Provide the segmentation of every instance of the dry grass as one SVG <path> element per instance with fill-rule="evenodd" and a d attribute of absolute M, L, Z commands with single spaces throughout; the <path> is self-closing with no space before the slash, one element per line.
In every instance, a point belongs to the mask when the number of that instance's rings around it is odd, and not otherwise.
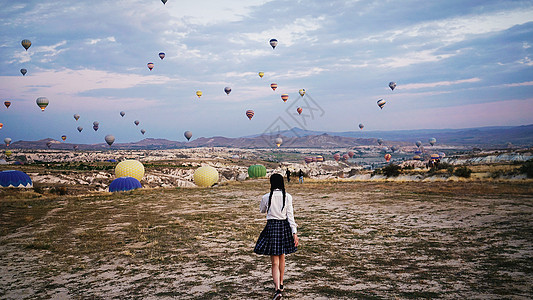
<path fill-rule="evenodd" d="M 37 195 L 31 192 L 9 191 L 0 203 L 0 299 L 53 297 L 122 299 L 143 298 L 171 299 L 186 293 L 184 298 L 205 299 L 268 299 L 273 292 L 268 257 L 257 256 L 252 251 L 257 237 L 265 224 L 264 215 L 258 214 L 258 198 L 269 190 L 267 180 L 234 182 L 210 189 L 155 189 L 116 194 L 104 194 L 81 196 Z M 292 183 L 287 189 L 293 196 L 301 244 L 297 253 L 287 256 L 286 299 L 368 299 L 409 298 L 528 299 L 533 297 L 533 185 L 529 182 L 416 182 L 398 183 L 376 182 L 327 182 L 309 181 L 302 185 Z"/>

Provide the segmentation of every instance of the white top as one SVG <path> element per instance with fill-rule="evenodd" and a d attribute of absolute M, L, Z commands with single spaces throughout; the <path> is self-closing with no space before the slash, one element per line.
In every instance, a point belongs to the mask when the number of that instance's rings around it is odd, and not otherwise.
<path fill-rule="evenodd" d="M 285 205 L 282 211 L 283 201 L 283 195 L 281 190 L 277 189 L 272 193 L 271 205 L 269 211 L 267 212 L 269 198 L 270 192 L 263 196 L 260 205 L 260 213 L 267 213 L 267 219 L 277 219 L 281 220 L 288 219 L 291 229 L 292 233 L 295 234 L 297 233 L 297 225 L 294 219 L 294 214 L 292 202 L 292 196 L 288 193 L 286 193 L 285 201 Z"/>

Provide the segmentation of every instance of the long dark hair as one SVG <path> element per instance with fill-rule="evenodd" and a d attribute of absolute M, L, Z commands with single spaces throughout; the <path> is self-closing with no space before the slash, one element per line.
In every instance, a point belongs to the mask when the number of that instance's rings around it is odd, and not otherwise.
<path fill-rule="evenodd" d="M 270 178 L 271 187 L 270 190 L 267 212 L 269 211 L 271 204 L 272 195 L 274 190 L 279 189 L 282 191 L 283 197 L 283 204 L 281 210 L 282 212 L 285 204 L 286 193 L 284 185 L 283 176 L 279 174 L 272 174 Z"/>

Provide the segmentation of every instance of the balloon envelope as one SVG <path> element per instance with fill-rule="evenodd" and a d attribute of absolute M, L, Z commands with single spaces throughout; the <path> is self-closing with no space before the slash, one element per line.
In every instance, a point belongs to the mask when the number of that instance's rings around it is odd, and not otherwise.
<path fill-rule="evenodd" d="M 166 4 L 168 0 L 161 0 L 163 4 Z"/>
<path fill-rule="evenodd" d="M 144 135 L 146 131 L 147 130 L 141 129 L 141 131 L 140 132 Z"/>
<path fill-rule="evenodd" d="M 188 141 L 189 139 L 190 141 L 190 139 L 192 136 L 192 132 L 190 131 L 186 131 L 185 130 L 184 135 Z"/>
<path fill-rule="evenodd" d="M 276 83 L 272 83 L 271 86 L 272 90 L 274 90 L 275 91 L 278 86 Z"/>
<path fill-rule="evenodd" d="M 49 100 L 45 97 L 40 97 L 36 99 L 37 106 L 38 105 L 41 109 L 43 112 L 48 105 L 49 103 Z"/>
<path fill-rule="evenodd" d="M 148 67 L 150 71 L 154 68 L 154 64 L 150 62 L 150 63 L 147 64 L 147 68 Z"/>
<path fill-rule="evenodd" d="M 79 120 L 80 116 L 79 114 L 74 114 L 73 116 L 76 121 Z"/>
<path fill-rule="evenodd" d="M 164 52 L 160 52 L 159 55 L 159 56 L 162 61 L 165 57 L 165 53 Z"/>
<path fill-rule="evenodd" d="M 429 143 L 433 146 L 436 142 L 436 138 L 430 138 L 429 141 Z"/>
<path fill-rule="evenodd" d="M 390 82 L 389 85 L 390 89 L 393 90 L 396 88 L 396 83 L 394 82 Z"/>
<path fill-rule="evenodd" d="M 201 92 L 203 91 L 196 91 L 196 95 L 197 95 L 199 99 L 201 97 L 203 93 Z"/>
<path fill-rule="evenodd" d="M 68 136 L 64 135 L 61 137 L 63 141 L 65 141 L 67 137 Z"/>
<path fill-rule="evenodd" d="M 277 46 L 278 42 L 277 39 L 271 39 L 269 42 L 273 49 Z"/>
<path fill-rule="evenodd" d="M 122 116 L 120 117 L 123 117 L 125 116 L 125 112 L 124 111 L 120 111 L 120 113 L 118 113 Z"/>
<path fill-rule="evenodd" d="M 231 91 L 231 88 L 229 87 L 225 87 L 224 90 L 226 93 L 227 94 L 229 95 Z"/>
<path fill-rule="evenodd" d="M 387 155 L 386 153 L 384 157 L 387 163 L 388 162 L 389 162 L 391 158 L 391 154 L 387 153 Z"/>
<path fill-rule="evenodd" d="M 9 108 L 11 104 L 11 102 L 9 101 L 5 101 L 4 104 L 6 107 L 7 108 Z"/>
<path fill-rule="evenodd" d="M 6 138 L 5 137 L 4 142 L 6 145 L 7 146 L 9 146 L 12 140 L 11 138 Z"/>
<path fill-rule="evenodd" d="M 93 126 L 99 126 L 99 122 L 98 121 L 94 121 L 93 124 Z"/>
<path fill-rule="evenodd" d="M 419 147 L 422 145 L 422 142 L 420 141 L 416 141 L 415 144 L 418 148 Z"/>
<path fill-rule="evenodd" d="M 246 112 L 246 116 L 251 120 L 254 115 L 254 111 L 252 110 L 247 110 Z"/>
<path fill-rule="evenodd" d="M 140 122 L 137 120 L 135 120 L 134 123 L 137 127 L 138 126 Z"/>
<path fill-rule="evenodd" d="M 28 49 L 32 44 L 30 40 L 26 39 L 25 39 L 21 41 L 21 44 L 27 51 Z"/>
<path fill-rule="evenodd" d="M 303 110 L 301 107 L 298 107 L 297 110 L 298 114 L 301 114 Z"/>
<path fill-rule="evenodd" d="M 289 96 L 288 94 L 282 94 L 281 97 L 281 99 L 285 102 L 288 100 Z"/>
<path fill-rule="evenodd" d="M 304 97 L 302 96 L 304 96 L 306 91 L 304 90 L 306 89 L 300 89 L 299 92 L 300 96 Z"/>
<path fill-rule="evenodd" d="M 77 129 L 80 133 L 83 129 L 83 127 L 79 126 L 78 125 Z"/>
<path fill-rule="evenodd" d="M 258 164 L 254 165 L 251 165 L 248 169 L 248 174 L 250 178 L 256 178 L 265 177 L 266 175 L 266 167 L 263 165 Z"/>
<path fill-rule="evenodd" d="M 383 107 L 386 103 L 386 101 L 382 99 L 379 99 L 377 102 L 377 104 L 380 108 L 381 110 Z"/>
<path fill-rule="evenodd" d="M 195 170 L 193 177 L 195 184 L 201 187 L 210 187 L 217 183 L 219 179 L 219 175 L 217 170 L 213 167 L 209 166 L 203 166 Z"/>
<path fill-rule="evenodd" d="M 361 123 L 358 125 L 360 129 L 363 129 L 364 127 L 365 126 Z"/>
<path fill-rule="evenodd" d="M 115 175 L 117 178 L 122 177 L 131 177 L 135 178 L 139 181 L 141 181 L 144 175 L 145 170 L 143 164 L 140 162 L 136 160 L 125 160 L 117 164 L 115 168 Z"/>
<path fill-rule="evenodd" d="M 106 143 L 110 146 L 114 143 L 115 139 L 116 138 L 112 135 L 106 135 L 105 138 Z"/>
<path fill-rule="evenodd" d="M 382 146 L 383 140 L 382 138 L 378 138 L 377 141 L 377 142 L 380 146 L 381 144 Z"/>
<path fill-rule="evenodd" d="M 20 71 L 23 76 L 25 76 L 27 72 L 27 69 L 23 68 L 20 70 Z"/>
<path fill-rule="evenodd" d="M 276 142 L 277 147 L 280 147 L 283 142 L 282 138 L 279 137 L 275 139 L 275 144 Z"/>
<path fill-rule="evenodd" d="M 3 187 L 22 187 L 27 188 L 32 187 L 32 182 L 29 176 L 25 173 L 21 171 L 15 170 L 8 170 L 0 172 L 0 186 Z"/>
<path fill-rule="evenodd" d="M 333 155 L 333 158 L 336 160 L 334 161 L 339 161 L 341 156 L 339 155 L 341 154 L 337 153 Z"/>
<path fill-rule="evenodd" d="M 109 186 L 109 192 L 116 192 L 133 190 L 138 188 L 142 188 L 141 183 L 136 178 L 125 176 L 127 177 L 122 177 L 114 179 Z"/>
<path fill-rule="evenodd" d="M 259 77 L 263 78 L 262 77 L 264 76 L 264 72 L 260 72 L 258 73 Z"/>
<path fill-rule="evenodd" d="M 3 123 L 0 123 L 0 129 L 4 128 L 3 127 Z"/>

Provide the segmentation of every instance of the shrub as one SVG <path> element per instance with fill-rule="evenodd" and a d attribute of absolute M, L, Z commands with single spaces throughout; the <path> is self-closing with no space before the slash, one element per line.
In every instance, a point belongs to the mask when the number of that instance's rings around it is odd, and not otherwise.
<path fill-rule="evenodd" d="M 471 176 L 472 170 L 465 166 L 461 166 L 463 167 L 459 167 L 454 170 L 453 175 L 460 177 L 468 178 Z"/>
<path fill-rule="evenodd" d="M 397 165 L 391 164 L 388 165 L 382 168 L 382 173 L 387 177 L 395 177 L 400 175 L 401 173 L 401 167 Z"/>
<path fill-rule="evenodd" d="M 523 174 L 524 173 L 526 174 L 528 178 L 533 178 L 533 160 L 528 160 L 519 168 L 519 172 Z"/>

